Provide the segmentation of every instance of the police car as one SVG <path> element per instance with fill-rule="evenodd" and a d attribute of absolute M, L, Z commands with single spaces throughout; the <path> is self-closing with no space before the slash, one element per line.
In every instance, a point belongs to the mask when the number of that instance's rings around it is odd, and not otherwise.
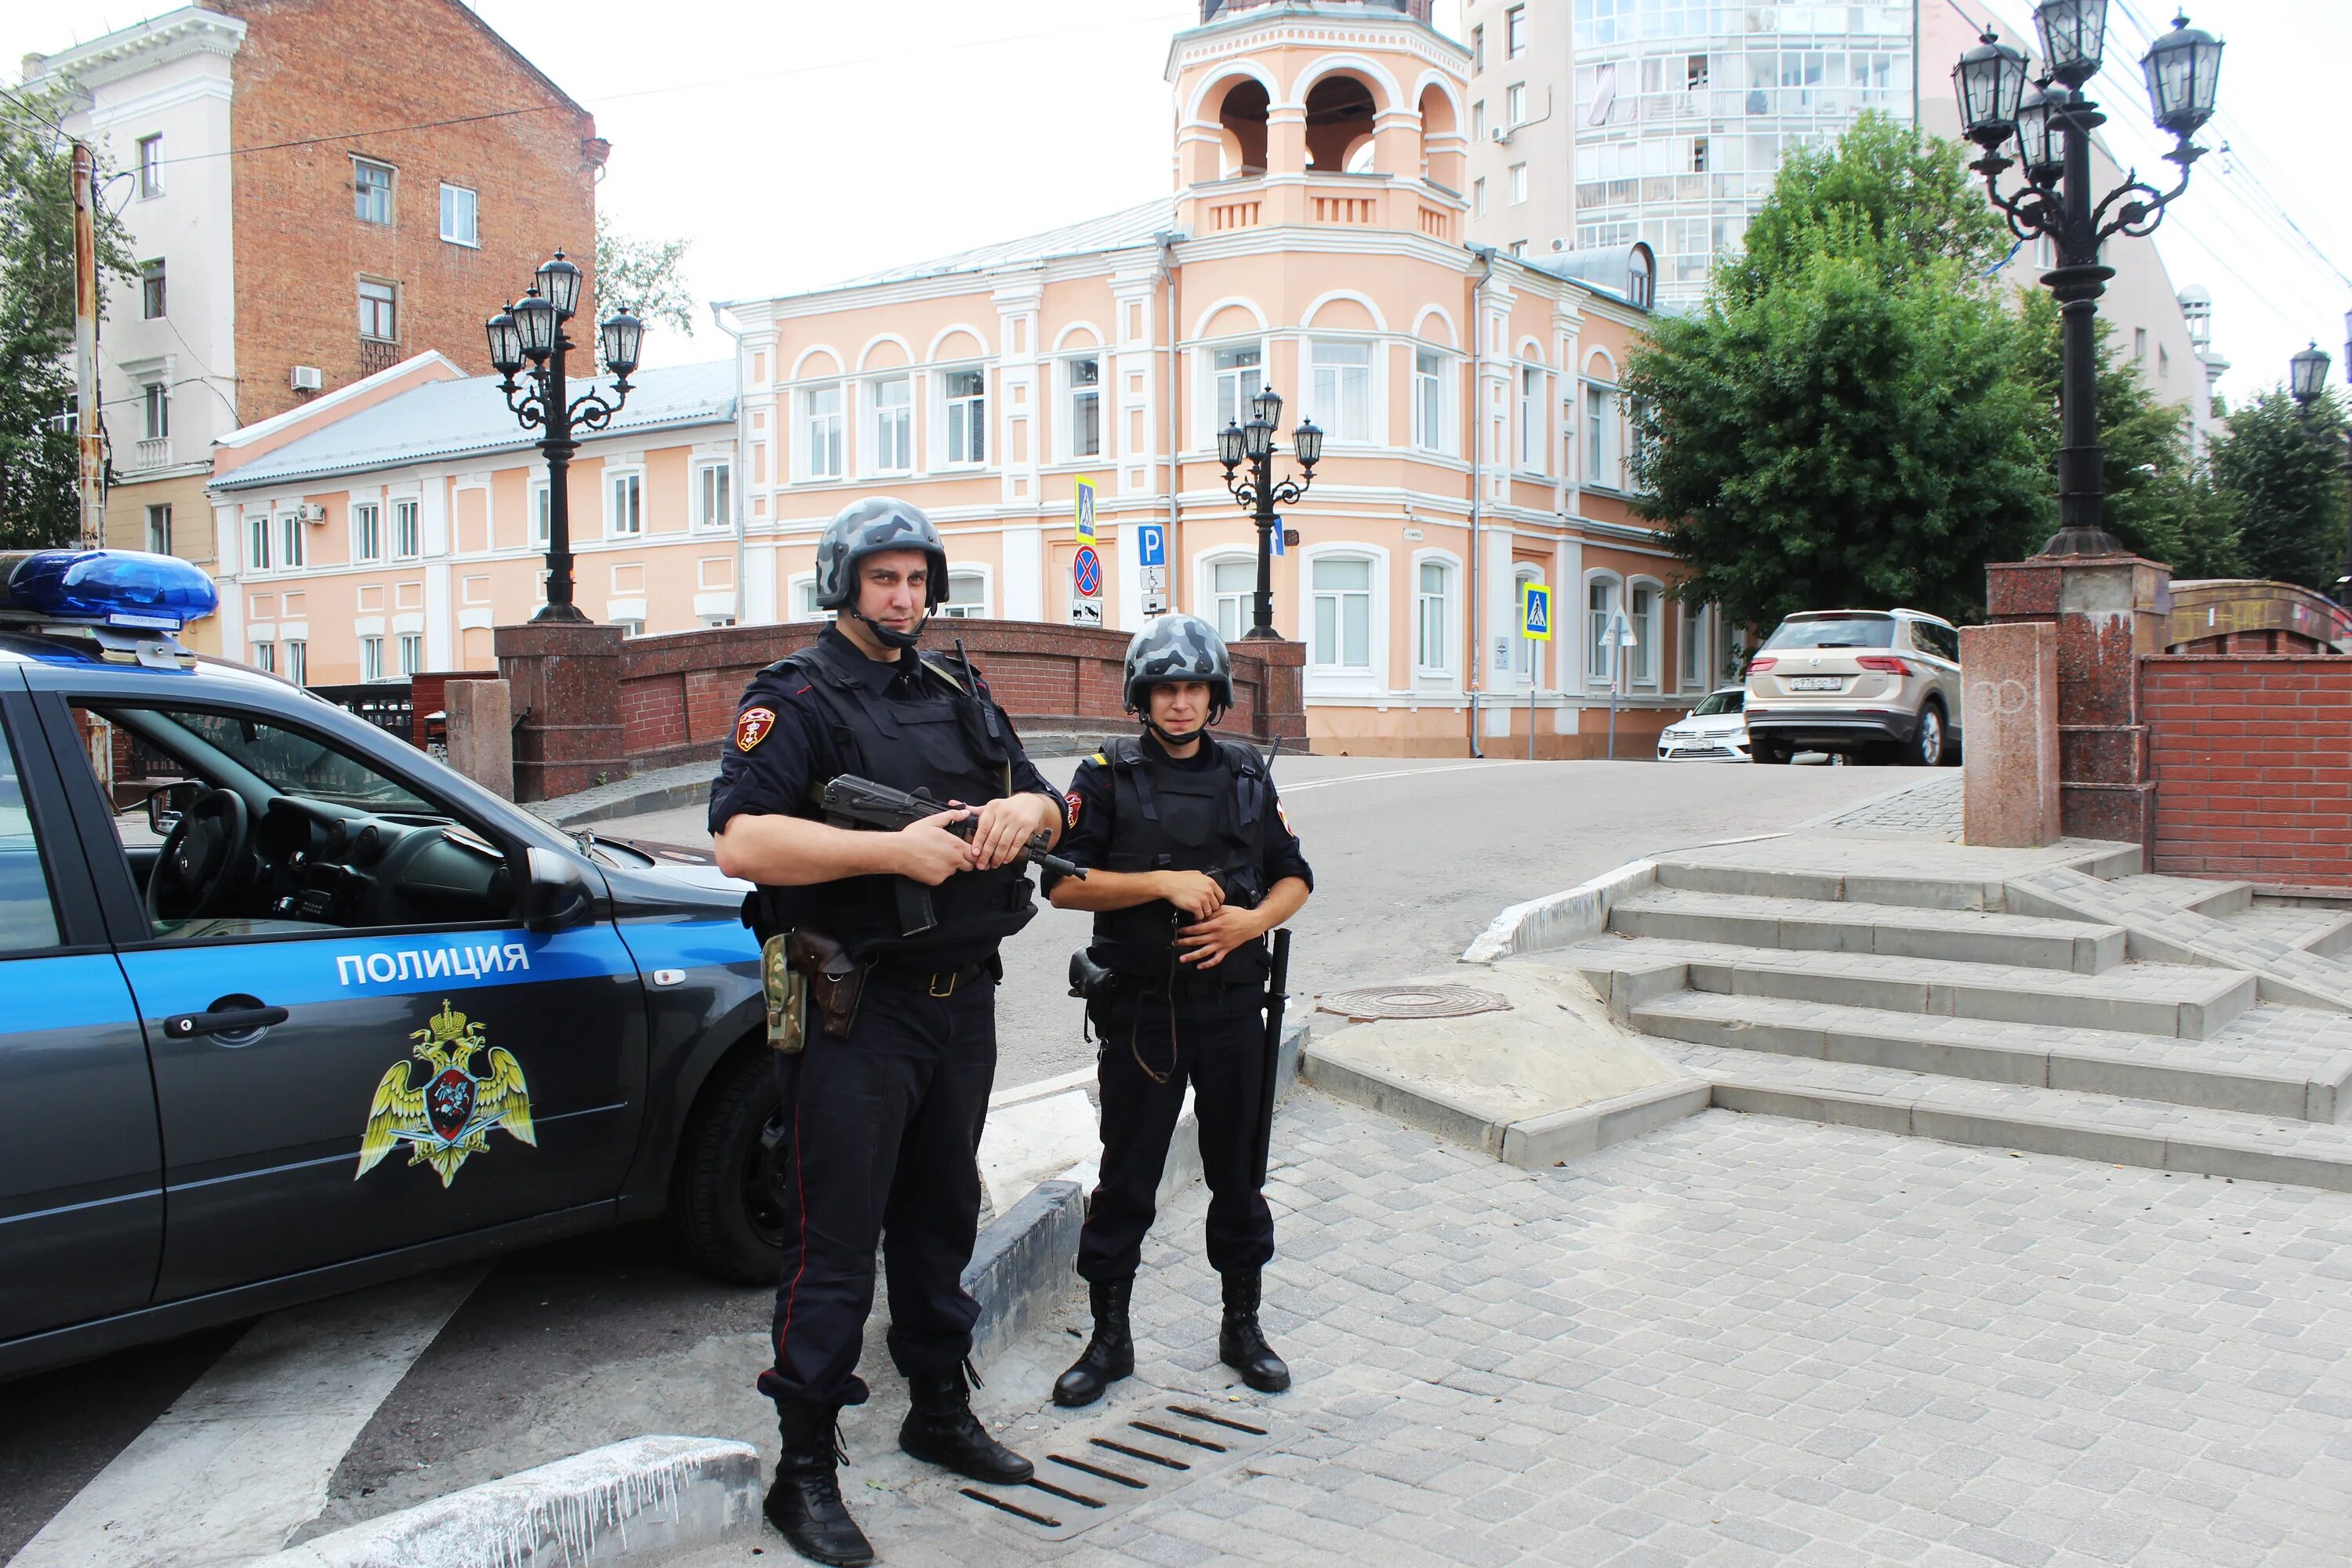
<path fill-rule="evenodd" d="M 175 634 L 216 604 L 211 581 L 187 562 L 130 552 L 0 554 L 0 1375 L 24 1372 L 589 1228 L 665 1214 L 696 1262 L 730 1281 L 773 1280 L 782 1237 L 772 1155 L 779 1135 L 755 942 L 739 921 L 741 884 L 547 825 L 372 726 L 277 678 L 187 652 Z"/>

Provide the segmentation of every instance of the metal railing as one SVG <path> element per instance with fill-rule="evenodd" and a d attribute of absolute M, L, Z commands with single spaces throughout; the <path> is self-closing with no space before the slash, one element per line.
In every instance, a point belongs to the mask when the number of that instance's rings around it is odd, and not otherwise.
<path fill-rule="evenodd" d="M 412 744 L 415 743 L 413 685 L 406 680 L 341 685 L 308 687 L 311 693 L 337 705 L 359 718 Z"/>

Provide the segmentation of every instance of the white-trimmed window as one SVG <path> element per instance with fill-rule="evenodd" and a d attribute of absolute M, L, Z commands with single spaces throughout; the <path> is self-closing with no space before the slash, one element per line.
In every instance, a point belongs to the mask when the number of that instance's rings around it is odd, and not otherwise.
<path fill-rule="evenodd" d="M 169 385 L 162 382 L 148 383 L 142 389 L 143 439 L 151 440 L 167 439 L 171 432 L 170 408 L 171 401 Z"/>
<path fill-rule="evenodd" d="M 1685 603 L 1680 606 L 1678 647 L 1679 684 L 1684 689 L 1704 689 L 1708 686 L 1706 655 L 1706 611 L 1704 605 Z"/>
<path fill-rule="evenodd" d="M 838 384 L 811 387 L 803 392 L 805 471 L 810 479 L 841 479 L 845 471 L 845 439 L 843 387 Z"/>
<path fill-rule="evenodd" d="M 1509 201 L 1512 205 L 1524 204 L 1528 198 L 1528 166 L 1525 162 L 1508 166 Z"/>
<path fill-rule="evenodd" d="M 609 475 L 606 492 L 606 537 L 638 537 L 644 533 L 644 476 L 641 472 L 631 471 Z"/>
<path fill-rule="evenodd" d="M 985 371 L 977 367 L 945 371 L 941 380 L 945 416 L 945 456 L 949 464 L 979 465 L 987 459 L 987 405 Z"/>
<path fill-rule="evenodd" d="M 444 184 L 440 188 L 440 237 L 446 242 L 470 247 L 478 247 L 478 196 L 473 189 Z"/>
<path fill-rule="evenodd" d="M 278 520 L 281 546 L 278 564 L 286 569 L 299 568 L 305 564 L 307 556 L 305 534 L 306 526 L 299 513 L 287 513 Z"/>
<path fill-rule="evenodd" d="M 366 159 L 353 158 L 354 216 L 361 221 L 387 226 L 394 222 L 393 198 L 394 172 L 392 165 Z"/>
<path fill-rule="evenodd" d="M 136 143 L 138 189 L 141 199 L 149 199 L 163 195 L 164 185 L 162 171 L 163 161 L 162 148 L 163 137 L 160 133 L 140 138 Z"/>
<path fill-rule="evenodd" d="M 285 675 L 297 685 L 308 685 L 307 641 L 302 639 L 288 639 L 283 645 L 285 658 Z"/>
<path fill-rule="evenodd" d="M 1448 418 L 1448 357 L 1437 349 L 1416 349 L 1413 390 L 1413 442 L 1419 449 L 1442 453 L 1451 451 L 1451 422 Z"/>
<path fill-rule="evenodd" d="M 726 528 L 732 523 L 731 497 L 731 464 L 723 461 L 702 464 L 695 472 L 695 526 L 709 529 Z"/>
<path fill-rule="evenodd" d="M 623 632 L 625 638 L 632 638 L 644 636 L 646 622 L 640 618 L 628 617 L 615 619 L 611 623 Z"/>
<path fill-rule="evenodd" d="M 378 562 L 383 558 L 384 543 L 381 508 L 378 503 L 353 503 L 351 509 L 352 545 L 352 558 L 354 563 Z"/>
<path fill-rule="evenodd" d="M 392 544 L 395 559 L 415 559 L 423 553 L 421 528 L 421 508 L 418 500 L 396 500 L 392 502 Z"/>
<path fill-rule="evenodd" d="M 256 514 L 247 519 L 247 557 L 246 567 L 248 572 L 266 572 L 270 569 L 271 556 L 270 518 L 266 514 Z"/>
<path fill-rule="evenodd" d="M 1583 451 L 1583 485 L 1612 489 L 1622 489 L 1614 387 L 1598 383 L 1584 386 Z"/>
<path fill-rule="evenodd" d="M 252 668 L 266 672 L 274 672 L 276 668 L 275 646 L 271 642 L 262 641 L 252 644 L 249 662 Z"/>
<path fill-rule="evenodd" d="M 1527 88 L 1525 82 L 1512 84 L 1507 88 L 1505 97 L 1506 110 L 1504 124 L 1507 129 L 1515 130 L 1526 123 Z"/>
<path fill-rule="evenodd" d="M 1475 216 L 1483 217 L 1486 213 L 1486 180 L 1482 176 L 1473 180 L 1473 205 Z"/>
<path fill-rule="evenodd" d="M 1358 341 L 1315 340 L 1310 347 L 1309 400 L 1313 416 L 1322 419 L 1327 437 L 1345 443 L 1369 443 L 1372 438 L 1372 344 Z"/>
<path fill-rule="evenodd" d="M 901 375 L 871 383 L 872 413 L 870 469 L 877 473 L 910 472 L 913 466 L 913 384 L 911 376 Z"/>
<path fill-rule="evenodd" d="M 1103 451 L 1102 416 L 1101 358 L 1097 355 L 1087 355 L 1066 361 L 1068 455 L 1073 459 L 1101 456 Z"/>
<path fill-rule="evenodd" d="M 1656 584 L 1636 581 L 1627 588 L 1627 621 L 1636 641 L 1630 649 L 1630 681 L 1636 686 L 1656 687 L 1659 683 L 1660 590 Z"/>
<path fill-rule="evenodd" d="M 1415 661 L 1417 672 L 1426 675 L 1450 674 L 1454 666 L 1453 568 L 1445 562 L 1425 559 L 1417 564 L 1415 607 Z"/>
<path fill-rule="evenodd" d="M 1620 584 L 1614 577 L 1596 575 L 1587 580 L 1587 679 L 1593 684 L 1606 686 L 1614 681 L 1615 648 L 1609 636 L 1619 608 Z"/>
<path fill-rule="evenodd" d="M 1505 58 L 1516 58 L 1523 53 L 1527 47 L 1527 5 L 1518 4 L 1507 10 L 1505 21 Z"/>
<path fill-rule="evenodd" d="M 146 549 L 150 553 L 173 554 L 173 508 L 169 503 L 146 506 Z"/>
<path fill-rule="evenodd" d="M 1312 636 L 1310 662 L 1320 669 L 1370 672 L 1371 665 L 1373 561 L 1364 556 L 1326 555 L 1314 558 L 1310 567 L 1312 600 Z"/>
<path fill-rule="evenodd" d="M 824 617 L 826 613 L 818 605 L 815 578 L 813 574 L 793 579 L 790 586 L 790 599 L 793 618 L 799 620 L 816 620 Z"/>
<path fill-rule="evenodd" d="M 387 281 L 362 279 L 358 282 L 358 331 L 361 337 L 381 341 L 397 341 L 397 292 L 395 285 Z"/>
<path fill-rule="evenodd" d="M 1522 364 L 1518 375 L 1519 468 L 1526 472 L 1547 473 L 1550 429 L 1548 416 L 1548 374 L 1540 365 Z"/>
<path fill-rule="evenodd" d="M 1265 384 L 1264 349 L 1259 343 L 1219 347 L 1210 353 L 1214 401 L 1213 427 L 1210 433 L 1210 445 L 1214 446 L 1217 436 L 1230 424 L 1245 424 L 1251 416 L 1251 401 Z"/>
<path fill-rule="evenodd" d="M 147 320 L 165 319 L 167 312 L 167 268 L 165 260 L 159 258 L 142 262 L 140 268 L 142 318 Z"/>
<path fill-rule="evenodd" d="M 1527 597 L 1529 587 L 1541 587 L 1545 581 L 1542 573 L 1534 567 L 1523 565 L 1514 568 L 1511 638 L 1513 646 L 1510 665 L 1514 674 L 1524 679 L 1536 680 L 1539 667 L 1540 643 L 1524 635 Z"/>
<path fill-rule="evenodd" d="M 362 636 L 359 640 L 361 676 L 362 681 L 377 681 L 385 679 L 383 638 L 380 636 Z"/>
<path fill-rule="evenodd" d="M 404 677 L 414 677 L 424 669 L 423 637 L 422 633 L 402 633 L 397 637 L 398 673 Z"/>
<path fill-rule="evenodd" d="M 948 597 L 937 612 L 950 618 L 982 618 L 987 616 L 987 581 L 984 574 L 977 570 L 950 569 L 948 580 Z"/>
<path fill-rule="evenodd" d="M 1213 608 L 1212 617 L 1222 637 L 1229 643 L 1241 637 L 1253 626 L 1256 573 L 1255 559 L 1245 557 L 1229 557 L 1213 561 L 1209 565 L 1209 595 Z"/>
<path fill-rule="evenodd" d="M 530 510 L 532 544 L 543 547 L 550 543 L 551 537 L 551 487 L 544 481 L 536 481 L 530 488 Z"/>

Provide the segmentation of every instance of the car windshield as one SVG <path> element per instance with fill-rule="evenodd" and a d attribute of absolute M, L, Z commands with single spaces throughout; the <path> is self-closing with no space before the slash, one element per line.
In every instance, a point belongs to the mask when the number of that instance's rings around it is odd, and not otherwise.
<path fill-rule="evenodd" d="M 1739 713 L 1744 710 L 1745 689 L 1731 689 L 1712 693 L 1692 710 L 1692 717 L 1704 717 Z"/>
<path fill-rule="evenodd" d="M 1793 618 L 1784 622 L 1763 645 L 1764 651 L 1792 649 L 1852 647 L 1891 647 L 1895 624 L 1891 615 L 1865 615 Z"/>

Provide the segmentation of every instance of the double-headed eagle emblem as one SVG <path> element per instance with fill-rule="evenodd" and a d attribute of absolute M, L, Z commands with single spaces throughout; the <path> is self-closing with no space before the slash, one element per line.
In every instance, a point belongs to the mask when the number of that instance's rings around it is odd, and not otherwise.
<path fill-rule="evenodd" d="M 430 1164 L 446 1188 L 469 1155 L 488 1151 L 488 1132 L 499 1127 L 525 1144 L 536 1144 L 525 1074 L 514 1056 L 503 1047 L 488 1047 L 487 1075 L 477 1075 L 468 1059 L 488 1046 L 481 1028 L 445 1001 L 443 1010 L 415 1034 L 412 1058 L 425 1064 L 429 1074 L 423 1084 L 412 1084 L 413 1063 L 405 1061 L 390 1068 L 377 1086 L 368 1117 L 354 1179 L 362 1177 L 404 1142 L 411 1146 L 410 1164 Z"/>

